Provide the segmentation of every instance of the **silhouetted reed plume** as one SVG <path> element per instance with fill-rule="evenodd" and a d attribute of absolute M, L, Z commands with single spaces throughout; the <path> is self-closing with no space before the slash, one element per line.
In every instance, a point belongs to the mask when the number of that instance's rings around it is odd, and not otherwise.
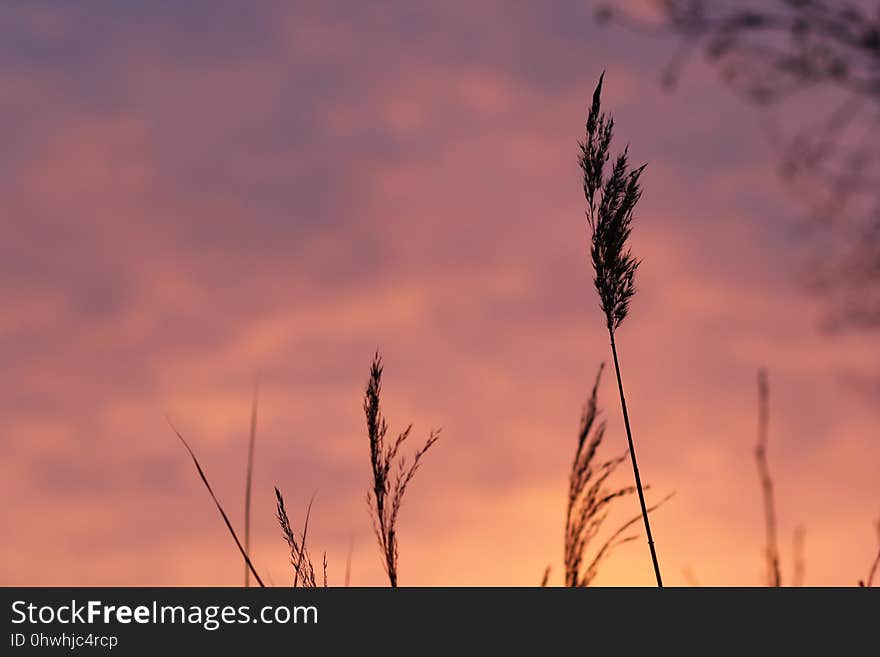
<path fill-rule="evenodd" d="M 641 518 L 639 514 L 624 524 L 610 536 L 596 552 L 591 561 L 584 567 L 587 549 L 598 533 L 607 517 L 609 505 L 616 499 L 635 492 L 635 487 L 607 488 L 607 481 L 619 465 L 627 459 L 625 454 L 606 461 L 596 462 L 596 456 L 605 434 L 605 421 L 599 421 L 598 389 L 604 364 L 599 368 L 594 385 L 581 417 L 577 448 L 570 473 L 565 529 L 564 551 L 565 587 L 588 587 L 597 574 L 599 565 L 604 558 L 608 557 L 616 546 L 634 540 L 637 536 L 624 534 Z M 647 510 L 652 511 L 669 497 Z M 542 585 L 546 585 L 548 570 Z"/>
<path fill-rule="evenodd" d="M 422 457 L 439 438 L 439 431 L 432 430 L 425 444 L 415 453 L 412 463 L 407 468 L 404 456 L 398 454 L 400 448 L 411 432 L 411 424 L 388 446 L 385 441 L 388 427 L 380 408 L 381 379 L 383 371 L 381 358 L 377 351 L 372 363 L 364 400 L 364 409 L 370 446 L 370 456 L 373 478 L 373 489 L 368 491 L 367 498 L 375 533 L 381 549 L 384 565 L 391 586 L 396 588 L 398 579 L 398 546 L 396 528 L 398 516 L 406 488 L 417 470 Z M 396 474 L 390 473 L 394 467 Z"/>
<path fill-rule="evenodd" d="M 653 566 L 658 587 L 662 587 L 661 573 L 649 521 L 648 511 L 640 478 L 621 376 L 614 334 L 628 314 L 630 300 L 635 295 L 634 276 L 640 262 L 632 255 L 627 243 L 631 231 L 634 209 L 641 195 L 640 178 L 645 165 L 634 169 L 630 166 L 627 146 L 606 172 L 610 156 L 609 150 L 613 136 L 613 118 L 601 112 L 600 101 L 604 72 L 596 87 L 586 126 L 586 136 L 580 147 L 580 164 L 584 177 L 583 188 L 587 203 L 587 219 L 592 233 L 590 253 L 595 273 L 594 283 L 599 295 L 609 334 L 632 467 Z"/>

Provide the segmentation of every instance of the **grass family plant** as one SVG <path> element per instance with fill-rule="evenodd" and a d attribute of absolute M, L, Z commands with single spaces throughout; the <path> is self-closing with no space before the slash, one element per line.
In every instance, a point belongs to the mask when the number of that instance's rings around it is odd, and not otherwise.
<path fill-rule="evenodd" d="M 579 160 L 583 175 L 583 187 L 587 205 L 587 219 L 591 232 L 590 254 L 595 274 L 594 283 L 599 296 L 609 335 L 631 462 L 654 571 L 658 588 L 663 586 L 660 568 L 649 520 L 649 514 L 640 477 L 622 380 L 615 337 L 617 330 L 627 316 L 630 302 L 635 293 L 634 277 L 640 262 L 632 255 L 627 242 L 631 232 L 634 211 L 642 192 L 640 181 L 645 165 L 633 169 L 629 162 L 628 147 L 610 163 L 610 149 L 613 136 L 614 123 L 612 117 L 601 112 L 601 94 L 604 77 L 603 73 L 595 89 L 586 125 L 586 136 L 580 144 Z"/>
<path fill-rule="evenodd" d="M 598 391 L 604 364 L 599 368 L 593 388 L 582 413 L 578 435 L 578 443 L 570 473 L 565 526 L 564 549 L 565 587 L 588 587 L 597 575 L 599 565 L 620 544 L 634 540 L 636 536 L 626 533 L 641 519 L 641 515 L 636 515 L 613 532 L 588 561 L 587 556 L 588 548 L 598 534 L 607 517 L 610 505 L 617 499 L 635 492 L 635 486 L 609 488 L 606 484 L 618 466 L 627 459 L 626 453 L 609 460 L 601 461 L 597 459 L 597 453 L 605 436 L 606 424 L 599 419 Z M 652 511 L 669 497 L 647 510 Z"/>
<path fill-rule="evenodd" d="M 415 452 L 412 463 L 407 466 L 405 457 L 398 452 L 411 433 L 412 424 L 400 433 L 392 443 L 385 442 L 388 427 L 381 410 L 380 398 L 383 367 L 380 355 L 376 353 L 372 362 L 364 399 L 364 409 L 368 433 L 373 481 L 373 488 L 368 491 L 367 500 L 374 529 L 382 554 L 383 564 L 391 586 L 396 587 L 398 583 L 398 556 L 397 521 L 405 491 L 417 470 L 424 455 L 439 438 L 439 431 L 433 429 L 424 445 Z"/>

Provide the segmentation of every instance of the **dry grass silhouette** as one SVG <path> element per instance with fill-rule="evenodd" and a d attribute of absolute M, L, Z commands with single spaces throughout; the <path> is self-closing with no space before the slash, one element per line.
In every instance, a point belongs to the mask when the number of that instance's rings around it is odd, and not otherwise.
<path fill-rule="evenodd" d="M 410 434 L 413 425 L 407 426 L 391 444 L 386 444 L 387 424 L 382 414 L 380 400 L 383 367 L 381 357 L 377 351 L 372 362 L 364 399 L 364 405 L 370 449 L 370 457 L 373 479 L 373 488 L 368 492 L 367 499 L 374 530 L 382 553 L 383 564 L 391 586 L 396 587 L 398 583 L 398 554 L 397 521 L 404 494 L 418 467 L 423 456 L 439 438 L 439 431 L 432 430 L 424 445 L 416 451 L 411 464 L 407 467 L 405 457 L 399 454 L 399 450 Z M 392 468 L 397 472 L 392 475 Z"/>
<path fill-rule="evenodd" d="M 563 556 L 565 587 L 586 587 L 591 585 L 601 564 L 619 545 L 636 539 L 637 535 L 628 533 L 638 522 L 672 497 L 668 495 L 616 529 L 589 555 L 590 549 L 607 519 L 611 504 L 616 500 L 637 491 L 637 486 L 613 487 L 607 483 L 628 453 L 601 462 L 596 456 L 605 437 L 606 425 L 600 418 L 598 390 L 604 368 L 601 364 L 581 416 L 576 452 L 569 473 Z M 423 456 L 439 438 L 439 432 L 433 430 L 408 467 L 399 450 L 411 432 L 411 424 L 390 444 L 386 444 L 387 424 L 382 414 L 380 402 L 383 365 L 378 352 L 372 362 L 364 400 L 364 408 L 367 422 L 374 487 L 367 495 L 375 533 L 381 549 L 384 567 L 392 587 L 398 584 L 397 520 L 406 488 L 417 470 Z M 777 587 L 783 584 L 778 548 L 774 488 L 767 456 L 769 437 L 769 379 L 766 369 L 758 371 L 758 437 L 754 452 L 761 484 L 766 542 L 765 548 L 766 584 Z M 288 548 L 293 574 L 293 586 L 311 588 L 328 585 L 326 551 L 318 569 L 313 561 L 307 540 L 313 500 L 309 502 L 301 532 L 297 534 L 291 524 L 282 494 L 276 486 L 276 517 Z M 240 540 L 192 448 L 170 421 L 169 425 L 185 448 L 241 556 L 249 574 L 261 587 L 265 585 L 252 562 L 247 545 Z M 805 578 L 804 528 L 797 526 L 792 541 L 792 586 L 801 586 Z M 248 491 L 252 482 L 253 447 L 256 433 L 257 397 L 255 393 L 252 407 L 248 455 Z M 878 552 L 871 565 L 866 579 L 859 581 L 859 586 L 873 586 L 880 563 L 880 522 L 876 521 Z M 350 542 L 345 572 L 345 587 L 350 581 L 352 544 Z M 690 567 L 684 567 L 684 577 L 694 586 L 698 585 Z M 551 570 L 547 566 L 540 585 L 547 586 Z"/>
<path fill-rule="evenodd" d="M 250 525 L 254 451 L 255 447 L 257 418 L 258 394 L 258 384 L 255 386 L 252 404 L 251 415 L 246 473 L 244 515 L 244 544 L 245 552 L 250 554 Z M 245 563 L 244 574 L 244 587 L 250 587 L 250 570 Z"/>
<path fill-rule="evenodd" d="M 301 535 L 298 540 L 291 527 L 281 493 L 276 486 L 276 517 L 282 529 L 282 533 L 289 547 L 294 573 L 293 586 L 312 587 L 318 586 L 314 567 L 306 543 L 309 520 L 312 502 L 310 501 Z M 265 587 L 264 582 L 256 570 L 249 555 L 249 549 L 242 544 L 227 514 L 215 493 L 197 457 L 185 439 L 169 420 L 170 426 L 188 452 L 205 487 L 209 493 L 243 559 L 248 574 L 253 576 L 260 587 Z M 255 393 L 251 417 L 251 430 L 249 444 L 248 473 L 246 491 L 250 491 L 252 468 L 252 458 L 256 427 L 257 398 Z M 325 552 L 323 558 L 323 586 L 327 586 L 327 561 Z M 246 496 L 246 525 L 249 530 L 250 495 Z M 249 586 L 249 577 L 245 577 L 245 586 Z"/>
<path fill-rule="evenodd" d="M 276 517 L 290 552 L 290 562 L 294 570 L 293 587 L 314 588 L 318 587 L 318 583 L 314 565 L 307 544 L 308 528 L 311 510 L 314 499 L 310 500 L 305 517 L 303 528 L 298 539 L 291 526 L 282 494 L 279 489 L 275 486 L 276 506 Z M 323 558 L 323 586 L 327 587 L 327 560 L 325 551 Z"/>
<path fill-rule="evenodd" d="M 872 587 L 877 572 L 880 565 L 880 518 L 878 518 L 875 525 L 877 535 L 878 551 L 876 556 L 869 570 L 868 576 L 866 580 L 862 580 L 859 582 L 859 586 L 864 587 Z"/>
<path fill-rule="evenodd" d="M 783 583 L 780 554 L 778 547 L 777 530 L 777 517 L 773 479 L 770 472 L 767 454 L 769 435 L 769 379 L 767 370 L 763 368 L 758 371 L 757 379 L 758 399 L 758 422 L 757 441 L 754 452 L 761 489 L 765 531 L 765 583 L 771 587 L 781 587 Z M 799 525 L 794 528 L 792 543 L 792 586 L 798 587 L 803 585 L 806 567 L 804 554 L 805 528 Z"/>
<path fill-rule="evenodd" d="M 597 453 L 605 435 L 606 423 L 599 420 L 598 391 L 604 364 L 599 367 L 593 388 L 582 413 L 578 435 L 578 444 L 570 472 L 565 525 L 564 550 L 565 587 L 588 587 L 597 575 L 600 563 L 611 554 L 614 548 L 638 537 L 625 534 L 642 516 L 637 516 L 622 525 L 596 550 L 591 560 L 587 561 L 587 550 L 599 533 L 607 517 L 610 505 L 617 499 L 635 492 L 635 486 L 612 488 L 607 487 L 608 480 L 619 465 L 626 460 L 626 454 L 604 461 L 596 461 Z M 545 585 L 549 572 L 549 567 L 545 575 Z M 659 504 L 651 508 L 649 512 L 656 508 Z"/>
<path fill-rule="evenodd" d="M 636 293 L 635 276 L 640 264 L 628 246 L 636 207 L 642 195 L 641 178 L 646 166 L 632 167 L 627 148 L 612 160 L 610 151 L 614 135 L 614 119 L 602 111 L 601 100 L 604 72 L 594 91 L 579 156 L 590 236 L 589 250 L 596 288 L 609 337 L 628 448 L 626 453 L 604 461 L 596 456 L 605 436 L 606 424 L 601 420 L 597 396 L 604 364 L 600 366 L 580 421 L 577 446 L 569 474 L 563 550 L 564 582 L 567 587 L 587 587 L 594 581 L 601 563 L 620 545 L 639 537 L 629 532 L 639 521 L 643 521 L 657 587 L 664 586 L 650 523 L 650 514 L 672 495 L 649 507 L 638 466 L 616 342 L 617 332 L 629 313 L 630 303 Z M 439 431 L 432 430 L 409 464 L 400 451 L 411 433 L 412 424 L 388 441 L 388 426 L 381 409 L 382 358 L 377 351 L 372 361 L 363 401 L 369 442 L 372 486 L 366 495 L 373 529 L 380 548 L 383 566 L 391 586 L 398 586 L 398 519 L 405 492 L 426 454 L 439 438 Z M 765 538 L 764 554 L 767 586 L 780 587 L 783 581 L 779 550 L 775 490 L 768 459 L 769 423 L 769 386 L 767 370 L 758 371 L 758 432 L 754 453 L 761 488 Z M 172 426 L 191 457 L 243 559 L 245 587 L 252 577 L 264 586 L 250 558 L 251 502 L 258 394 L 254 388 L 246 466 L 244 540 L 242 544 L 190 446 Z M 308 506 L 300 534 L 291 525 L 282 493 L 275 487 L 276 504 L 275 515 L 288 548 L 294 587 L 319 587 L 319 575 L 307 544 L 312 502 Z M 641 512 L 615 530 L 592 551 L 614 501 L 636 492 Z M 792 539 L 792 586 L 801 586 L 805 578 L 804 529 L 798 525 Z M 614 488 L 609 479 L 629 457 L 635 485 Z M 880 561 L 879 552 L 861 585 L 872 586 Z M 345 565 L 345 586 L 350 582 L 351 545 Z M 322 585 L 327 586 L 327 560 L 325 552 L 322 561 Z M 546 568 L 540 586 L 547 586 L 551 570 Z M 689 567 L 685 568 L 685 579 L 697 583 Z"/>
<path fill-rule="evenodd" d="M 548 565 L 545 569 L 540 583 L 540 587 L 548 587 L 549 578 L 551 573 L 551 566 Z"/>
<path fill-rule="evenodd" d="M 246 565 L 255 579 L 261 587 L 265 586 L 262 580 L 254 567 L 248 554 L 238 537 L 226 513 L 214 492 L 195 454 L 185 439 L 169 421 L 170 426 L 186 449 L 190 456 L 204 485 L 212 498 L 228 530 L 240 552 Z"/>
<path fill-rule="evenodd" d="M 758 430 L 758 439 L 755 451 L 755 456 L 761 485 L 765 526 L 765 538 L 766 581 L 768 585 L 774 587 L 781 587 L 780 560 L 777 541 L 777 525 L 773 483 L 770 474 L 767 459 L 768 424 L 769 418 L 769 389 L 766 369 L 760 369 L 758 375 L 758 395 L 759 399 Z"/>
<path fill-rule="evenodd" d="M 583 573 L 582 570 L 586 549 L 601 527 L 607 515 L 606 509 L 615 499 L 635 492 L 634 486 L 607 490 L 605 486 L 607 480 L 625 459 L 624 455 L 599 463 L 594 463 L 597 451 L 604 437 L 606 424 L 598 421 L 599 412 L 597 399 L 598 389 L 604 364 L 599 367 L 593 388 L 582 414 L 578 437 L 578 444 L 569 477 L 569 487 L 566 511 L 564 550 L 565 585 L 569 587 L 584 587 L 589 585 L 595 575 L 599 560 L 606 551 L 603 547 Z M 634 537 L 624 537 L 618 542 L 623 542 Z"/>
<path fill-rule="evenodd" d="M 658 588 L 663 586 L 660 568 L 649 520 L 649 514 L 640 477 L 622 380 L 615 338 L 615 333 L 627 315 L 630 301 L 635 293 L 634 277 L 640 262 L 632 255 L 627 243 L 631 231 L 635 207 L 641 196 L 640 178 L 645 167 L 631 168 L 626 147 L 607 172 L 614 129 L 613 118 L 601 111 L 601 94 L 604 77 L 604 72 L 597 83 L 588 117 L 584 141 L 579 143 L 584 192 L 587 203 L 587 218 L 591 233 L 590 253 L 595 274 L 594 282 L 609 334 L 632 467 L 652 562 Z"/>

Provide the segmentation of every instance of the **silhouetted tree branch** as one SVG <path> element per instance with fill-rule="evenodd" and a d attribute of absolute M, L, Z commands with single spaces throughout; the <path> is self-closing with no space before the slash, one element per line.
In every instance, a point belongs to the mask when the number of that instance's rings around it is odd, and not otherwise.
<path fill-rule="evenodd" d="M 781 175 L 808 205 L 810 219 L 803 224 L 818 246 L 809 278 L 812 288 L 832 300 L 833 319 L 840 325 L 880 328 L 880 3 L 870 0 L 654 0 L 657 22 L 639 19 L 608 3 L 600 4 L 595 17 L 602 22 L 614 21 L 630 27 L 677 35 L 680 45 L 661 75 L 664 86 L 672 89 L 678 82 L 688 61 L 700 53 L 719 72 L 721 80 L 740 96 L 762 109 L 762 123 L 779 157 Z"/>

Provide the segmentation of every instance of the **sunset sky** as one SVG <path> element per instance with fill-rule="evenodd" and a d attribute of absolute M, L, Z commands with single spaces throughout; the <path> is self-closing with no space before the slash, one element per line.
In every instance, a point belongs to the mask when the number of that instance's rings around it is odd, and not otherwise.
<path fill-rule="evenodd" d="M 252 555 L 261 575 L 278 586 L 291 583 L 285 545 L 274 520 L 272 485 L 280 487 L 297 526 L 315 493 L 309 536 L 313 553 L 328 552 L 330 584 L 341 584 L 349 545 L 353 545 L 352 585 L 386 584 L 366 505 L 370 474 L 362 400 L 372 354 L 380 348 L 386 363 L 383 404 L 392 433 L 414 423 L 411 450 L 437 426 L 443 432 L 408 490 L 399 524 L 401 585 L 536 585 L 550 563 L 552 585 L 560 584 L 566 477 L 576 444 L 579 414 L 600 363 L 611 355 L 592 283 L 577 148 L 595 81 L 606 70 L 604 102 L 635 162 L 648 162 L 632 242 L 641 260 L 635 300 L 617 338 L 639 460 L 650 500 L 677 493 L 651 520 L 666 583 L 684 586 L 688 570 L 705 585 L 757 585 L 763 583 L 761 498 L 753 456 L 757 422 L 756 370 L 766 365 L 770 379 L 770 465 L 776 485 L 784 583 L 791 581 L 793 529 L 806 527 L 806 584 L 852 585 L 865 576 L 878 546 L 873 524 L 880 513 L 878 397 L 857 383 L 878 376 L 878 334 L 822 331 L 824 304 L 804 287 L 808 248 L 793 237 L 804 208 L 785 190 L 753 110 L 725 90 L 709 67 L 695 58 L 674 94 L 657 83 L 676 41 L 594 24 L 594 2 L 448 2 L 439 3 L 283 2 L 9 3 L 0 8 L 0 508 L 0 585 L 239 585 L 242 561 L 166 416 L 192 444 L 234 522 L 241 528 L 249 412 L 255 381 L 260 380 Z M 622 546 L 600 571 L 599 585 L 652 585 L 653 573 L 644 539 Z M 607 457 L 627 448 L 612 371 L 607 371 L 599 396 L 608 424 Z M 634 496 L 620 503 L 608 527 L 639 512 Z M 617 483 L 631 480 L 627 464 Z"/>

